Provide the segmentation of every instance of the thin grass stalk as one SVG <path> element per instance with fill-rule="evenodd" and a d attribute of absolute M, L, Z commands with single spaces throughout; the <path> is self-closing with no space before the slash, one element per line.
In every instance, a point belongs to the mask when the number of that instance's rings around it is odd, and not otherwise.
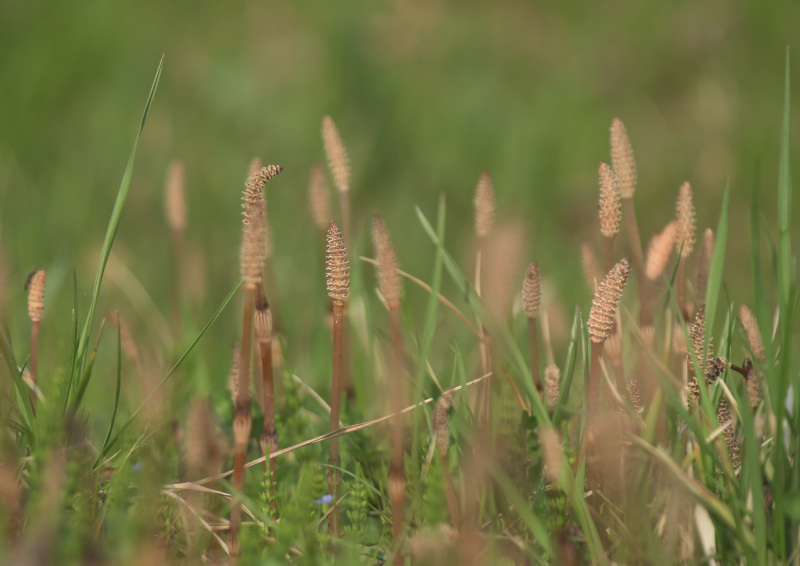
<path fill-rule="evenodd" d="M 332 301 L 333 317 L 333 357 L 330 427 L 331 433 L 339 428 L 340 401 L 343 382 L 345 313 L 346 305 L 349 298 L 349 272 L 348 251 L 342 239 L 342 235 L 334 221 L 330 221 L 327 234 L 326 276 L 328 293 Z M 338 469 L 340 462 L 338 437 L 334 437 L 330 441 L 328 479 L 330 492 L 335 506 L 330 515 L 330 534 L 335 537 L 339 536 L 341 525 L 338 503 L 341 478 Z"/>
<path fill-rule="evenodd" d="M 474 200 L 475 216 L 475 230 L 477 241 L 474 282 L 476 296 L 481 297 L 482 287 L 482 258 L 486 240 L 492 228 L 495 210 L 495 203 L 494 190 L 491 176 L 487 170 L 480 175 L 476 188 Z M 492 366 L 490 342 L 490 337 L 484 325 L 478 320 L 480 332 L 480 350 L 482 375 L 490 374 Z M 479 412 L 479 420 L 483 425 L 487 434 L 489 434 L 489 421 L 491 401 L 491 380 L 486 380 L 482 388 L 481 401 Z"/>
<path fill-rule="evenodd" d="M 264 455 L 275 453 L 279 448 L 275 420 L 274 382 L 272 352 L 273 341 L 271 310 L 264 291 L 263 285 L 259 285 L 256 298 L 256 309 L 255 320 L 256 334 L 259 344 L 261 359 L 262 381 L 262 403 L 264 415 L 260 444 Z M 265 461 L 265 473 L 269 473 L 270 479 L 270 487 L 269 492 L 264 494 L 268 496 L 271 518 L 277 521 L 276 494 L 276 463 L 274 459 L 267 458 L 269 464 Z"/>
<path fill-rule="evenodd" d="M 174 160 L 168 170 L 165 185 L 165 212 L 171 235 L 171 245 L 174 258 L 172 284 L 172 306 L 171 310 L 173 337 L 176 343 L 180 341 L 182 329 L 182 314 L 181 310 L 182 300 L 181 291 L 183 287 L 182 280 L 183 274 L 187 273 L 186 264 L 185 233 L 187 218 L 184 165 L 182 161 Z"/>
<path fill-rule="evenodd" d="M 252 425 L 249 372 L 253 315 L 256 287 L 246 283 L 244 287 L 244 301 L 242 331 L 242 338 L 239 363 L 239 377 L 233 424 L 234 444 L 233 488 L 234 492 L 230 515 L 230 528 L 228 538 L 228 545 L 230 550 L 231 562 L 235 564 L 240 551 L 239 542 L 239 532 L 241 525 L 241 501 L 238 494 L 242 493 L 244 488 L 244 470 L 248 441 Z"/>
<path fill-rule="evenodd" d="M 403 340 L 400 313 L 400 300 L 402 292 L 401 280 L 397 272 L 398 264 L 396 254 L 383 219 L 376 213 L 373 218 L 373 243 L 378 263 L 378 279 L 380 289 L 385 299 L 389 311 L 394 353 L 393 374 L 393 408 L 395 416 L 393 427 L 392 455 L 389 476 L 389 488 L 392 505 L 392 548 L 395 553 L 394 564 L 400 566 L 405 561 L 401 547 L 401 538 L 403 531 L 405 494 L 406 482 L 404 472 L 403 427 L 402 411 L 404 403 L 403 388 Z"/>
<path fill-rule="evenodd" d="M 265 205 L 263 191 L 266 183 L 282 171 L 282 166 L 271 165 L 254 172 L 248 179 L 243 197 L 244 232 L 240 258 L 244 292 L 242 332 L 238 386 L 233 426 L 235 447 L 233 483 L 234 495 L 232 504 L 228 545 L 231 553 L 231 561 L 235 563 L 240 551 L 238 536 L 241 524 L 241 502 L 238 494 L 243 493 L 247 445 L 252 425 L 250 389 L 250 362 L 254 309 L 258 289 L 263 280 L 262 272 L 266 251 L 266 232 Z"/>

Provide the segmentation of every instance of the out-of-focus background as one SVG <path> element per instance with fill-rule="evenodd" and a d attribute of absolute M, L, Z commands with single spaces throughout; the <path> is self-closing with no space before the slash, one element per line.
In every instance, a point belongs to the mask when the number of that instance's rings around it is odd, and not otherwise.
<path fill-rule="evenodd" d="M 694 188 L 700 230 L 716 225 L 725 178 L 730 179 L 732 227 L 725 277 L 735 301 L 750 299 L 748 215 L 753 187 L 759 186 L 767 220 L 773 220 L 786 47 L 800 28 L 800 5 L 789 2 L 520 2 L 367 1 L 339 2 L 70 2 L 6 1 L 0 9 L 0 229 L 12 337 L 25 336 L 24 280 L 30 269 L 48 268 L 48 299 L 56 311 L 48 313 L 66 332 L 43 329 L 43 342 L 66 351 L 72 296 L 72 270 L 77 270 L 79 296 L 90 291 L 100 245 L 160 54 L 166 53 L 163 77 L 139 148 L 129 200 L 114 252 L 141 287 L 123 289 L 126 276 L 117 274 L 105 288 L 103 307 L 139 312 L 139 327 L 157 334 L 145 309 L 151 307 L 168 319 L 172 262 L 162 204 L 164 177 L 173 158 L 185 161 L 189 200 L 188 253 L 193 269 L 195 327 L 199 328 L 238 277 L 241 189 L 252 157 L 283 165 L 286 171 L 268 187 L 277 287 L 286 332 L 302 341 L 325 307 L 321 246 L 306 203 L 311 165 L 325 159 L 319 134 L 322 115 L 332 115 L 350 151 L 357 253 L 371 255 L 367 226 L 373 209 L 385 214 L 405 269 L 429 280 L 433 251 L 414 214 L 415 204 L 433 218 L 439 193 L 447 193 L 448 246 L 468 271 L 472 242 L 472 194 L 481 170 L 493 173 L 500 221 L 515 216 L 527 224 L 528 250 L 567 313 L 576 302 L 585 305 L 591 300 L 580 270 L 578 243 L 596 241 L 597 165 L 608 158 L 608 127 L 616 115 L 627 125 L 637 158 L 640 182 L 636 198 L 641 232 L 645 241 L 672 218 L 678 186 L 688 179 Z M 238 321 L 232 314 L 211 332 L 227 344 Z M 229 359 L 208 359 L 207 372 L 224 375 Z M 620 238 L 619 253 L 626 253 L 626 238 Z"/>

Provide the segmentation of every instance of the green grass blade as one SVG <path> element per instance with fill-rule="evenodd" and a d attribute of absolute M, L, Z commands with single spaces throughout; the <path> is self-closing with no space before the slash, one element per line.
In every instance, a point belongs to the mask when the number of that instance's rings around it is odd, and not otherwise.
<path fill-rule="evenodd" d="M 431 283 L 431 292 L 429 296 L 422 334 L 421 347 L 421 358 L 417 382 L 420 383 L 427 369 L 426 365 L 430 350 L 436 326 L 436 319 L 438 311 L 439 301 L 438 297 L 441 286 L 444 255 L 444 249 L 437 246 L 435 254 L 433 275 Z M 439 241 L 444 241 L 446 214 L 446 205 L 445 196 L 442 192 L 439 200 L 437 218 L 437 234 Z"/>
<path fill-rule="evenodd" d="M 117 327 L 117 345 L 118 349 L 117 364 L 117 380 L 114 406 L 110 422 L 109 429 L 102 446 L 100 453 L 105 453 L 106 447 L 109 443 L 114 426 L 119 406 L 120 393 L 121 389 L 122 361 L 121 327 L 122 326 L 118 322 Z"/>
<path fill-rule="evenodd" d="M 779 261 L 778 266 L 780 302 L 782 308 L 789 308 L 792 289 L 792 264 L 790 235 L 791 217 L 791 176 L 790 153 L 790 130 L 791 126 L 790 117 L 790 55 L 787 47 L 785 63 L 785 78 L 783 110 L 781 129 L 781 139 L 778 184 L 778 249 Z"/>
<path fill-rule="evenodd" d="M 164 61 L 164 56 L 162 55 L 149 93 L 141 120 L 116 198 L 107 229 L 101 252 L 93 290 L 85 322 L 79 340 L 75 361 L 74 374 L 82 373 L 83 367 L 92 329 L 93 318 L 96 308 L 104 272 L 120 222 L 130 188 L 137 147 L 160 79 Z"/>
<path fill-rule="evenodd" d="M 122 435 L 132 423 L 138 415 L 147 405 L 152 395 L 159 391 L 180 365 L 183 361 L 193 350 L 208 330 L 219 317 L 231 300 L 242 283 L 242 279 L 240 278 L 195 339 L 178 359 L 170 370 L 154 389 L 148 395 L 111 440 L 107 443 L 105 447 L 98 455 L 95 461 L 94 467 L 96 468 L 99 463 L 112 448 Z"/>
<path fill-rule="evenodd" d="M 553 423 L 554 427 L 558 428 L 564 416 L 565 406 L 570 394 L 575 368 L 575 363 L 577 356 L 578 340 L 582 323 L 582 316 L 579 305 L 576 307 L 567 353 L 558 400 L 553 416 Z"/>
<path fill-rule="evenodd" d="M 12 375 L 14 382 L 18 409 L 22 417 L 23 423 L 27 433 L 30 436 L 32 432 L 32 424 L 34 412 L 29 392 L 30 388 L 26 384 L 23 379 L 9 340 L 4 327 L 0 324 L 0 351 Z"/>

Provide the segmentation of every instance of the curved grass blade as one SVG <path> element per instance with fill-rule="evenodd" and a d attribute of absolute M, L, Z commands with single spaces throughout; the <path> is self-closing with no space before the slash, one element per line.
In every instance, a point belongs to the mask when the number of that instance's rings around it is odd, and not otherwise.
<path fill-rule="evenodd" d="M 164 61 L 164 56 L 162 54 L 146 103 L 138 131 L 135 137 L 132 149 L 118 191 L 116 200 L 112 211 L 102 249 L 94 286 L 85 322 L 80 337 L 75 358 L 67 388 L 67 398 L 68 400 L 74 376 L 79 373 L 83 373 L 85 359 L 101 285 L 105 269 L 120 222 L 130 187 L 137 148 L 145 123 L 159 83 Z M 81 376 L 87 383 L 91 376 L 91 372 Z M 79 389 L 85 390 L 86 384 L 81 383 Z M 77 408 L 80 404 L 81 399 L 72 405 Z"/>
<path fill-rule="evenodd" d="M 573 379 L 577 352 L 578 340 L 582 323 L 582 315 L 579 305 L 576 309 L 572 327 L 570 334 L 570 338 L 560 391 L 555 410 L 552 418 L 554 427 L 558 428 L 563 417 L 565 409 L 564 407 L 569 396 Z"/>
<path fill-rule="evenodd" d="M 114 406 L 108 432 L 104 441 L 100 452 L 104 453 L 111 437 L 118 411 L 121 387 L 122 359 L 121 330 L 121 324 L 117 323 L 117 344 L 118 348 L 117 365 L 117 382 Z"/>
<path fill-rule="evenodd" d="M 122 426 L 113 438 L 108 442 L 98 455 L 92 467 L 96 468 L 98 464 L 111 449 L 147 404 L 152 396 L 162 387 L 173 374 L 186 357 L 190 354 L 208 330 L 219 317 L 231 300 L 242 283 L 242 279 L 240 278 L 195 339 L 178 359 L 170 370 L 154 389 L 148 395 L 134 412 Z"/>
<path fill-rule="evenodd" d="M 29 388 L 25 383 L 23 379 L 12 350 L 10 342 L 4 328 L 0 324 L 0 351 L 11 373 L 14 380 L 15 390 L 15 395 L 17 399 L 17 407 L 22 417 L 24 427 L 30 438 L 32 432 L 32 422 L 34 413 L 30 396 L 28 392 Z"/>

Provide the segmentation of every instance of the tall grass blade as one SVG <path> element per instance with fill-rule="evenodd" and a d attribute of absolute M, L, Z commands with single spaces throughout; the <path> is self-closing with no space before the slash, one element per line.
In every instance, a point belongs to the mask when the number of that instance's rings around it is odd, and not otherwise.
<path fill-rule="evenodd" d="M 118 321 L 117 328 L 117 346 L 118 350 L 117 361 L 117 378 L 115 398 L 113 410 L 108 431 L 102 446 L 100 452 L 104 453 L 111 437 L 113 430 L 119 406 L 120 393 L 121 389 L 122 362 L 121 325 Z"/>
<path fill-rule="evenodd" d="M 164 61 L 164 55 L 162 55 L 152 84 L 147 99 L 141 120 L 116 198 L 101 251 L 99 264 L 85 322 L 80 336 L 76 355 L 67 389 L 67 399 L 75 376 L 82 373 L 92 328 L 93 318 L 96 308 L 104 272 L 121 219 L 130 187 L 137 148 L 147 117 L 159 83 Z M 81 379 L 87 380 L 92 376 L 90 372 Z M 85 390 L 85 384 L 80 384 L 80 388 Z M 80 401 L 72 406 L 78 406 Z"/>

